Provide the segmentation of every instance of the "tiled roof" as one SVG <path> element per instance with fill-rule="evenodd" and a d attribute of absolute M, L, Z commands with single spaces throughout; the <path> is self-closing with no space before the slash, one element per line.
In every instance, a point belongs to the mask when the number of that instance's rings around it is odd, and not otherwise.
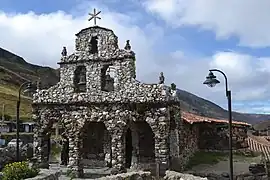
<path fill-rule="evenodd" d="M 222 119 L 218 119 L 206 117 L 201 116 L 186 112 L 181 111 L 183 112 L 181 112 L 182 116 L 182 119 L 191 124 L 196 123 L 201 123 L 205 122 L 214 123 L 228 123 L 228 120 Z M 231 122 L 236 125 L 252 126 L 250 124 L 243 122 L 235 121 Z"/>

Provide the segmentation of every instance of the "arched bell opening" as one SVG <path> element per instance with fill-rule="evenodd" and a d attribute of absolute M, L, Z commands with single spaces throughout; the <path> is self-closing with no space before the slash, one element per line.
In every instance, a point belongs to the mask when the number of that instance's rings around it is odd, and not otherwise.
<path fill-rule="evenodd" d="M 80 92 L 86 92 L 86 67 L 84 66 L 78 66 L 75 71 L 74 74 L 74 82 L 75 92 L 79 93 Z"/>

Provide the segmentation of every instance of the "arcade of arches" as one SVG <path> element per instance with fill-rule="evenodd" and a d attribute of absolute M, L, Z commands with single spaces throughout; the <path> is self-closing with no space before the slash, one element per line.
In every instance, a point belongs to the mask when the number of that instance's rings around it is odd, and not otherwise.
<path fill-rule="evenodd" d="M 88 107 L 64 106 L 50 107 L 41 108 L 35 107 L 35 120 L 37 123 L 37 127 L 35 130 L 35 141 L 38 142 L 35 148 L 35 155 L 41 164 L 48 164 L 48 157 L 49 153 L 48 144 L 48 139 L 51 129 L 52 123 L 59 119 L 64 129 L 62 134 L 67 140 L 68 147 L 63 154 L 68 160 L 65 164 L 78 172 L 83 172 L 83 168 L 100 167 L 112 167 L 120 170 L 128 168 L 150 169 L 155 167 L 155 163 L 158 162 L 167 170 L 169 163 L 169 147 L 168 142 L 169 128 L 168 113 L 166 108 L 154 109 L 144 113 L 144 116 L 135 116 L 136 112 L 125 109 L 121 106 L 113 113 L 105 107 Z"/>

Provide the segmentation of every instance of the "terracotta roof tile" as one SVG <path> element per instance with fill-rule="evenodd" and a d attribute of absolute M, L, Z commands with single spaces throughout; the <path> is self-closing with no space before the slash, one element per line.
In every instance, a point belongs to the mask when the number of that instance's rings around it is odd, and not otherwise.
<path fill-rule="evenodd" d="M 211 122 L 218 123 L 228 123 L 228 120 L 222 119 L 218 119 L 212 118 L 196 115 L 191 113 L 185 112 L 182 111 L 181 113 L 182 119 L 191 124 L 196 123 L 201 123 L 206 122 L 213 123 Z M 236 121 L 231 122 L 236 125 L 252 126 L 249 124 L 244 122 Z"/>

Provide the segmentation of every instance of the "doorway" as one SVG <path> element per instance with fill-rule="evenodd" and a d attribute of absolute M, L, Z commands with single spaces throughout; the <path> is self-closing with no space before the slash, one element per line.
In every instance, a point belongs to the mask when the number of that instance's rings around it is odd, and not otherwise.
<path fill-rule="evenodd" d="M 126 144 L 126 148 L 125 146 L 126 151 L 125 155 L 126 163 L 126 168 L 130 168 L 132 159 L 132 149 L 133 151 L 132 144 L 132 133 L 130 129 L 128 127 L 126 134 L 126 139 L 125 137 Z"/>

